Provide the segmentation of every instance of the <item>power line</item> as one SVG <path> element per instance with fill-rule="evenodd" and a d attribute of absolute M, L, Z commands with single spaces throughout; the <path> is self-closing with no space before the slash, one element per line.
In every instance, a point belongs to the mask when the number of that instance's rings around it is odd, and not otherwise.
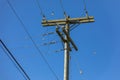
<path fill-rule="evenodd" d="M 65 17 L 66 16 L 67 16 L 66 12 L 63 6 L 62 0 L 58 0 L 60 1 L 60 5 L 63 11 Z"/>
<path fill-rule="evenodd" d="M 83 1 L 84 6 L 84 10 L 85 12 L 87 17 L 88 17 L 88 13 L 86 5 L 86 1 L 84 0 Z M 80 25 L 80 24 L 81 23 L 72 25 L 70 31 L 71 31 L 76 28 L 76 27 Z M 81 16 L 83 15 L 82 13 Z"/>
<path fill-rule="evenodd" d="M 83 0 L 84 7 L 84 11 L 85 11 L 87 17 L 88 17 L 88 13 L 86 5 L 86 1 L 84 0 Z"/>
<path fill-rule="evenodd" d="M 38 0 L 36 0 L 36 2 L 40 10 L 40 13 L 43 18 L 45 18 L 45 16 L 42 9 Z"/>
<path fill-rule="evenodd" d="M 53 70 L 52 68 L 46 59 L 43 54 L 40 50 L 38 46 L 37 46 L 35 42 L 26 28 L 26 27 L 20 18 L 17 14 L 15 10 L 9 1 L 7 0 L 8 3 L 13 12 L 20 22 L 23 28 L 28 35 L 32 42 L 34 46 L 38 51 L 41 56 L 47 65 L 50 70 L 56 78 L 58 80 L 59 80 L 58 76 L 56 74 Z"/>
<path fill-rule="evenodd" d="M 70 29 L 70 31 L 71 31 L 80 25 L 81 24 L 74 24 L 76 25 L 72 25 Z"/>
<path fill-rule="evenodd" d="M 83 0 L 84 8 L 85 12 L 87 10 L 86 3 L 86 2 L 87 1 Z"/>
<path fill-rule="evenodd" d="M 83 75 L 84 72 L 80 66 L 80 63 L 77 56 L 74 55 L 73 60 L 75 61 L 76 67 L 79 71 L 80 75 Z"/>
<path fill-rule="evenodd" d="M 15 66 L 20 72 L 26 80 L 30 80 L 29 76 L 27 74 L 23 68 L 22 67 L 18 62 L 7 47 L 3 42 L 1 39 L 0 42 L 2 45 L 1 47 L 3 50 L 14 64 Z M 2 46 L 4 46 L 2 47 Z M 4 48 L 3 48 L 4 47 Z M 7 52 L 6 52 L 7 51 Z"/>

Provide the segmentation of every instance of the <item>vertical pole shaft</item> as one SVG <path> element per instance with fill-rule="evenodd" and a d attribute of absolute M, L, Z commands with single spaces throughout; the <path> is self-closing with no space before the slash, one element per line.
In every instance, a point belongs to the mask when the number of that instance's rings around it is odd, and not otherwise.
<path fill-rule="evenodd" d="M 65 46 L 64 59 L 64 80 L 69 80 L 69 57 L 68 44 L 69 43 L 65 42 Z"/>
<path fill-rule="evenodd" d="M 69 80 L 69 42 L 67 38 L 67 36 L 65 36 L 66 41 L 65 41 L 64 46 L 65 50 L 64 48 L 64 80 Z M 69 23 L 67 23 L 65 29 L 68 34 L 69 34 Z"/>

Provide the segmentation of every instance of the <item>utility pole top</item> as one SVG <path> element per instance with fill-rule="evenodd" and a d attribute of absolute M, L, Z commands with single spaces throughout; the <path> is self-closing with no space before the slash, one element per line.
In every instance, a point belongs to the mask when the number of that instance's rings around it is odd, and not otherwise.
<path fill-rule="evenodd" d="M 78 48 L 77 47 L 71 38 L 70 35 L 70 25 L 73 24 L 73 25 L 76 24 L 89 23 L 94 22 L 94 17 L 92 16 L 88 16 L 88 13 L 85 17 L 75 18 L 70 18 L 70 16 L 65 16 L 65 19 L 51 20 L 47 20 L 45 19 L 41 22 L 44 27 L 53 26 L 58 26 L 56 28 L 56 32 L 63 42 L 64 44 L 64 80 L 69 80 L 69 60 L 70 54 L 69 54 L 71 50 L 70 45 L 70 43 L 77 52 Z M 62 33 L 61 35 L 61 32 L 59 30 L 61 27 L 63 35 Z M 63 26 L 65 27 L 62 27 Z"/>

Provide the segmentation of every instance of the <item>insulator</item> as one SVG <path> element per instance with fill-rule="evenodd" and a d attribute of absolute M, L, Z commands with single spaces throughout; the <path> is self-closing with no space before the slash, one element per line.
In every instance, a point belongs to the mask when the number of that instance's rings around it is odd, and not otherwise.
<path fill-rule="evenodd" d="M 80 69 L 80 75 L 84 74 L 83 73 L 82 69 L 81 71 Z"/>
<path fill-rule="evenodd" d="M 55 34 L 55 32 L 49 32 L 48 35 Z"/>
<path fill-rule="evenodd" d="M 52 42 L 44 43 L 42 44 L 44 45 L 48 45 L 55 44 L 57 42 L 55 41 L 50 41 Z"/>
<path fill-rule="evenodd" d="M 55 50 L 57 51 L 54 52 L 61 52 L 59 51 Z"/>
<path fill-rule="evenodd" d="M 51 15 L 54 16 L 54 11 L 52 11 Z"/>
<path fill-rule="evenodd" d="M 41 36 L 44 36 L 51 35 L 55 33 L 53 32 L 48 32 L 50 33 L 46 33 Z"/>
<path fill-rule="evenodd" d="M 45 15 L 44 14 L 42 20 L 45 21 L 46 19 Z"/>
<path fill-rule="evenodd" d="M 64 50 L 65 49 L 61 49 L 59 50 L 54 51 L 56 52 L 60 52 Z"/>
<path fill-rule="evenodd" d="M 55 44 L 56 42 L 57 41 L 53 41 L 48 44 Z"/>

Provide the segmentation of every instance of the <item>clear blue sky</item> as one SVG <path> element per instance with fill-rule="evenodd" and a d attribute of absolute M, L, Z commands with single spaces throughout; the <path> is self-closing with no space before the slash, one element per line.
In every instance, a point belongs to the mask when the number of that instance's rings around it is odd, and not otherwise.
<path fill-rule="evenodd" d="M 73 50 L 71 53 L 70 70 L 70 80 L 120 80 L 120 25 L 120 21 L 119 23 L 120 15 L 120 8 L 119 10 L 120 4 L 120 0 L 86 0 L 87 9 L 90 15 L 95 17 L 95 23 L 87 24 L 82 24 L 76 28 L 72 31 L 71 32 L 71 36 L 78 47 L 80 49 L 77 52 Z M 17 60 L 22 66 L 32 80 L 56 80 L 55 76 L 52 73 L 38 52 L 22 27 L 21 23 L 19 21 L 7 3 L 6 0 L 0 0 L 0 37 L 7 46 L 9 49 L 13 54 Z M 56 50 L 62 49 L 62 45 L 60 41 L 60 38 L 55 34 L 43 37 L 42 36 L 43 33 L 55 31 L 55 27 L 45 28 L 42 27 L 41 22 L 42 18 L 40 14 L 40 11 L 37 4 L 35 0 L 9 0 L 13 6 L 19 16 L 25 25 L 27 29 L 41 51 L 44 55 L 48 62 L 59 78 L 61 80 L 63 80 L 63 52 L 55 53 L 55 49 Z M 16 68 L 1 48 L 0 49 L 0 80 L 24 80 L 24 78 Z M 59 0 L 39 0 L 41 6 L 44 14 L 45 14 L 47 19 L 59 19 L 64 18 L 62 9 L 61 9 Z M 63 4 L 66 11 L 69 16 L 74 17 L 81 17 L 81 14 L 83 14 L 84 5 L 82 0 L 63 0 Z M 54 40 L 58 42 L 54 45 L 43 46 L 42 44 Z M 81 75 L 79 74 L 81 68 L 83 70 L 83 74 Z M 51 15 L 52 12 L 54 12 L 54 15 Z"/>

